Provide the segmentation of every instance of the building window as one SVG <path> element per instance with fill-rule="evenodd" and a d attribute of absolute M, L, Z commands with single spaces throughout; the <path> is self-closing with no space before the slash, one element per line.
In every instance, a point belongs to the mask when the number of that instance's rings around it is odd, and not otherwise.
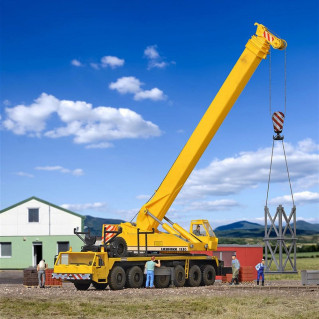
<path fill-rule="evenodd" d="M 12 246 L 11 242 L 0 242 L 0 257 L 11 257 L 12 255 Z"/>
<path fill-rule="evenodd" d="M 39 222 L 39 208 L 29 208 L 28 213 L 29 218 L 29 222 Z"/>
<path fill-rule="evenodd" d="M 69 250 L 69 242 L 58 242 L 58 253 L 63 252 L 65 252 Z"/>

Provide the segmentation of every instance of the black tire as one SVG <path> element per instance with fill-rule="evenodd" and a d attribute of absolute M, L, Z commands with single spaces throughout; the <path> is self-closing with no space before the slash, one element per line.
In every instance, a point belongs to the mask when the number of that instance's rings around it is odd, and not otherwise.
<path fill-rule="evenodd" d="M 110 245 L 111 246 L 111 250 L 113 253 L 114 257 L 122 257 L 126 256 L 127 252 L 127 244 L 124 238 L 120 237 L 116 237 L 112 242 Z"/>
<path fill-rule="evenodd" d="M 123 289 L 126 281 L 126 278 L 124 269 L 120 266 L 115 266 L 110 272 L 108 279 L 108 284 L 109 282 L 110 289 L 115 290 L 119 290 Z"/>
<path fill-rule="evenodd" d="M 102 290 L 106 289 L 107 285 L 107 283 L 97 283 L 93 281 L 92 284 L 96 290 Z"/>
<path fill-rule="evenodd" d="M 205 286 L 213 285 L 215 281 L 216 273 L 215 268 L 211 265 L 204 265 L 202 269 L 202 280 L 201 284 Z"/>
<path fill-rule="evenodd" d="M 202 275 L 200 267 L 198 265 L 194 265 L 190 267 L 189 272 L 188 278 L 187 280 L 187 284 L 192 287 L 198 287 L 200 284 L 202 279 Z"/>
<path fill-rule="evenodd" d="M 128 270 L 127 273 L 127 279 L 126 283 L 129 288 L 138 288 L 142 287 L 144 278 L 144 274 L 142 270 L 139 266 L 134 266 Z"/>
<path fill-rule="evenodd" d="M 77 290 L 88 290 L 88 287 L 89 289 L 91 283 L 89 282 L 83 282 L 78 281 L 74 282 L 74 285 Z"/>
<path fill-rule="evenodd" d="M 155 276 L 154 280 L 154 284 L 156 288 L 167 288 L 170 282 L 170 276 L 168 275 L 157 275 L 159 276 Z"/>
<path fill-rule="evenodd" d="M 186 279 L 185 276 L 185 269 L 181 265 L 177 265 L 174 269 L 174 286 L 177 287 L 183 287 L 185 284 Z"/>

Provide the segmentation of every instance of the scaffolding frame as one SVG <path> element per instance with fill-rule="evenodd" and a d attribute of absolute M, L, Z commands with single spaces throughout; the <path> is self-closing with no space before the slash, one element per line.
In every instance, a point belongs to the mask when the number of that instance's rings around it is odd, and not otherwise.
<path fill-rule="evenodd" d="M 267 206 L 265 206 L 265 235 L 264 239 L 265 245 L 265 273 L 272 274 L 294 273 L 298 273 L 296 263 L 296 244 L 297 240 L 296 233 L 296 207 L 294 204 L 289 217 L 285 213 L 283 205 L 279 205 L 273 218 L 272 217 Z M 286 268 L 288 261 L 291 266 L 292 270 L 286 271 Z M 276 270 L 271 270 L 272 263 L 275 263 Z M 275 248 L 273 249 L 271 243 L 276 242 Z M 280 254 L 277 262 L 276 254 Z M 275 236 L 272 236 L 272 229 L 275 233 Z M 268 229 L 268 220 L 270 222 L 270 226 Z M 283 222 L 286 222 L 285 226 L 283 226 Z M 277 221 L 278 226 L 275 225 Z M 289 248 L 287 244 L 287 243 L 289 243 Z"/>

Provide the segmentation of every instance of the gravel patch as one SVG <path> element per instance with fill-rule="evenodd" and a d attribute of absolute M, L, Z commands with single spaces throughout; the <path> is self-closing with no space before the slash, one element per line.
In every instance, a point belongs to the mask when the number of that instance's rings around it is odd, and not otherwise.
<path fill-rule="evenodd" d="M 256 283 L 247 283 L 236 286 L 232 286 L 222 283 L 216 283 L 212 286 L 198 287 L 185 287 L 177 288 L 155 289 L 126 289 L 115 291 L 108 289 L 101 291 L 91 287 L 86 291 L 77 291 L 72 283 L 63 283 L 62 287 L 58 288 L 50 287 L 43 289 L 33 287 L 29 288 L 19 284 L 0 284 L 0 298 L 6 298 L 17 297 L 26 298 L 63 299 L 77 299 L 106 298 L 110 300 L 115 299 L 129 299 L 133 298 L 144 299 L 152 299 L 160 297 L 178 297 L 194 295 L 199 296 L 210 296 L 214 295 L 225 296 L 237 296 L 252 295 L 256 294 L 256 289 L 258 289 L 258 294 L 273 295 L 304 295 L 311 294 L 319 298 L 319 289 L 301 289 L 303 287 L 299 281 L 273 281 L 265 283 L 265 287 L 256 287 Z M 289 289 L 268 289 L 275 287 L 289 287 Z"/>

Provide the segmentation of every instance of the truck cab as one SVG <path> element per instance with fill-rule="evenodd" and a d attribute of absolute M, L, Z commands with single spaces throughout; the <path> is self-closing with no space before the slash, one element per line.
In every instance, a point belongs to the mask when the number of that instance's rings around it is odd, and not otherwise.
<path fill-rule="evenodd" d="M 96 289 L 104 289 L 104 285 L 106 288 L 107 282 L 107 277 L 109 272 L 109 268 L 107 267 L 108 261 L 108 257 L 107 253 L 103 252 L 72 252 L 72 250 L 67 251 L 59 253 L 55 263 L 54 270 L 53 278 L 57 279 L 66 280 L 74 283 L 74 284 L 78 290 L 85 290 L 89 287 L 92 282 Z"/>
<path fill-rule="evenodd" d="M 191 222 L 190 229 L 190 233 L 197 237 L 200 241 L 207 243 L 207 247 L 205 247 L 209 250 L 216 250 L 217 248 L 218 242 L 218 238 L 216 237 L 214 232 L 212 228 L 207 220 L 199 219 L 201 220 L 192 220 Z"/>

